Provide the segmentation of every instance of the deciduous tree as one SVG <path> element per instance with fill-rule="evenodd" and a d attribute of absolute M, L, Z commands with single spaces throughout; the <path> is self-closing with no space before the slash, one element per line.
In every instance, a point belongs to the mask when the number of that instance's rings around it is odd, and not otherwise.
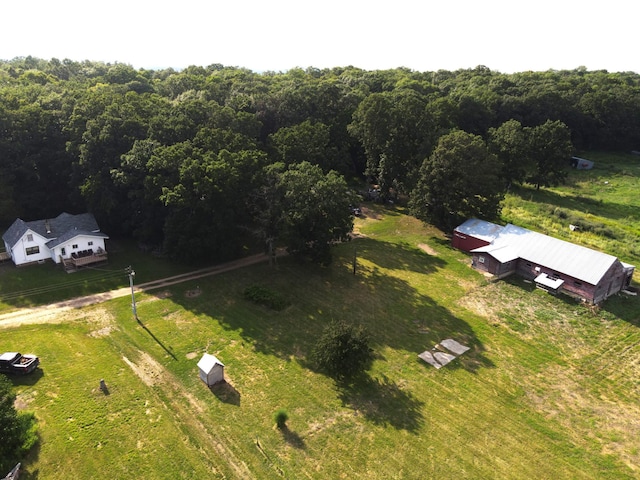
<path fill-rule="evenodd" d="M 412 194 L 410 210 L 416 217 L 434 224 L 439 227 L 448 230 L 469 217 L 478 217 L 489 220 L 496 218 L 500 210 L 500 202 L 504 195 L 504 185 L 500 178 L 501 165 L 496 156 L 490 153 L 481 137 L 461 131 L 455 131 L 440 138 L 439 142 L 431 156 L 425 160 L 421 168 L 418 183 Z"/>
<path fill-rule="evenodd" d="M 5 472 L 10 470 L 35 443 L 37 441 L 35 417 L 29 413 L 18 413 L 14 405 L 16 397 L 12 389 L 12 384 L 4 375 L 0 375 L 0 472 Z"/>
<path fill-rule="evenodd" d="M 370 339 L 368 331 L 362 326 L 355 326 L 342 321 L 332 321 L 325 328 L 322 334 L 317 341 L 312 354 L 312 359 L 320 369 L 338 380 L 347 380 L 365 371 L 373 360 L 373 352 L 369 345 Z"/>
<path fill-rule="evenodd" d="M 334 242 L 348 240 L 353 227 L 353 217 L 349 207 L 354 201 L 353 195 L 342 176 L 333 171 L 324 174 L 319 166 L 304 162 L 291 166 L 280 175 L 277 187 L 282 200 L 282 229 L 279 236 L 286 245 L 290 253 L 310 257 L 314 262 L 327 263 L 331 260 L 330 248 Z"/>
<path fill-rule="evenodd" d="M 573 152 L 570 132 L 566 125 L 559 121 L 548 121 L 541 125 L 527 129 L 527 148 L 529 160 L 533 167 L 526 180 L 538 189 L 542 186 L 552 186 L 560 184 L 565 180 L 568 174 L 569 161 Z"/>

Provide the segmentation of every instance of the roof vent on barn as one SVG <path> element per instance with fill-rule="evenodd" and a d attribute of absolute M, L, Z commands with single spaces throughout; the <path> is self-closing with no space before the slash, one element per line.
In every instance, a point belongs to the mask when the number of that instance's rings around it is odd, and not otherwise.
<path fill-rule="evenodd" d="M 213 355 L 205 353 L 197 364 L 200 378 L 208 387 L 224 381 L 224 364 Z"/>

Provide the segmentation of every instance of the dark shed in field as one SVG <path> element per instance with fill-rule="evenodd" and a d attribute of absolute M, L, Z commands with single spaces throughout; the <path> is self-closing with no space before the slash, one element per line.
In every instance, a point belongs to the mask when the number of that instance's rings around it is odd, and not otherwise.
<path fill-rule="evenodd" d="M 571 165 L 572 167 L 577 169 L 584 170 L 592 169 L 594 165 L 593 161 L 578 157 L 574 156 L 571 159 Z"/>

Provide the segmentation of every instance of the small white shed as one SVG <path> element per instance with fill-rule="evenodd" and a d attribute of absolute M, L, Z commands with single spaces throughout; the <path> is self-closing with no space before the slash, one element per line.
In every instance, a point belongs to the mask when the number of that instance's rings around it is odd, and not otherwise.
<path fill-rule="evenodd" d="M 224 381 L 224 364 L 213 355 L 205 353 L 200 360 L 197 365 L 198 366 L 200 379 L 208 386 Z"/>

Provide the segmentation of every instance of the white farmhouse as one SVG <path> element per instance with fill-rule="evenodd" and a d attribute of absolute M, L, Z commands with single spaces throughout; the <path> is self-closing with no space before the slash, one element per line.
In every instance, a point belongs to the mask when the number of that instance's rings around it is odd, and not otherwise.
<path fill-rule="evenodd" d="M 66 270 L 73 270 L 93 263 L 107 261 L 105 242 L 109 237 L 101 232 L 93 215 L 89 213 L 74 215 L 67 213 L 62 213 L 56 218 L 26 222 L 18 218 L 2 236 L 7 254 L 17 266 L 43 262 L 50 259 L 59 264 L 63 264 Z"/>

